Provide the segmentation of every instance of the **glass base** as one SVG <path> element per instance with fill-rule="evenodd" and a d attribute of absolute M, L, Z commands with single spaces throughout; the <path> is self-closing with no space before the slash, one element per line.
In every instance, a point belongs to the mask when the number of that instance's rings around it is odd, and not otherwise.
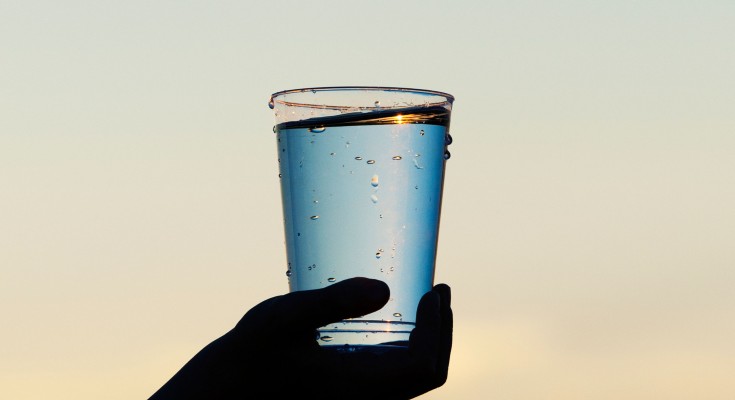
<path fill-rule="evenodd" d="M 344 346 L 357 348 L 365 346 L 370 347 L 378 346 L 399 347 L 407 347 L 410 334 L 416 323 L 408 322 L 378 321 L 364 320 L 344 320 L 318 329 L 317 334 L 317 341 L 321 346 L 336 347 Z"/>

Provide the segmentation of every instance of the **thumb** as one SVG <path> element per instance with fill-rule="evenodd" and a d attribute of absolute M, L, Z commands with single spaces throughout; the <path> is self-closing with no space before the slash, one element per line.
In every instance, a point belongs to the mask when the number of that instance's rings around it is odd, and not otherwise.
<path fill-rule="evenodd" d="M 390 295 L 390 290 L 384 282 L 377 280 L 365 278 L 351 278 L 321 289 L 294 292 L 272 298 L 261 303 L 249 311 L 238 324 L 236 329 L 248 332 L 267 330 L 273 332 L 287 328 L 292 330 L 309 329 L 315 329 L 328 323 L 350 318 L 358 317 L 378 310 L 386 304 Z"/>

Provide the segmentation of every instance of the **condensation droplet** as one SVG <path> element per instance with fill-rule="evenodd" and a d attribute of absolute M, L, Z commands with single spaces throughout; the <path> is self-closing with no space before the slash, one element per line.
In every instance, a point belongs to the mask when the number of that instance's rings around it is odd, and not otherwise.
<path fill-rule="evenodd" d="M 375 164 L 375 160 L 369 160 L 368 159 L 367 164 Z"/>
<path fill-rule="evenodd" d="M 380 107 L 380 101 L 376 100 L 374 103 L 375 108 L 376 107 Z"/>
<path fill-rule="evenodd" d="M 332 152 L 331 151 L 330 156 L 334 156 L 335 154 L 336 153 Z"/>
<path fill-rule="evenodd" d="M 325 131 L 327 127 L 321 126 L 317 127 L 313 127 L 308 129 L 309 132 L 316 133 L 320 133 Z"/>
<path fill-rule="evenodd" d="M 277 130 L 275 124 L 272 129 L 274 134 L 275 133 L 276 133 Z"/>
<path fill-rule="evenodd" d="M 403 158 L 400 156 L 393 156 L 392 159 L 395 160 L 400 160 Z"/>
<path fill-rule="evenodd" d="M 371 184 L 373 187 L 377 187 L 379 184 L 379 179 L 378 175 L 374 175 L 371 179 Z"/>
<path fill-rule="evenodd" d="M 321 336 L 320 339 L 321 340 L 325 342 L 329 342 L 333 340 L 334 339 L 330 336 Z"/>
<path fill-rule="evenodd" d="M 415 189 L 418 190 L 419 188 L 418 184 L 417 186 L 416 184 Z"/>
<path fill-rule="evenodd" d="M 282 179 L 282 175 L 280 172 L 278 175 L 279 180 L 281 177 Z"/>
<path fill-rule="evenodd" d="M 394 266 L 391 266 L 389 270 L 392 272 L 393 270 L 394 272 Z"/>
<path fill-rule="evenodd" d="M 355 160 L 359 160 L 357 161 L 364 159 L 360 156 L 356 156 L 355 159 Z"/>
<path fill-rule="evenodd" d="M 383 251 L 382 249 L 378 249 L 378 250 L 375 255 L 377 259 L 380 259 L 382 255 Z"/>
<path fill-rule="evenodd" d="M 448 145 L 452 144 L 453 140 L 453 139 L 451 135 L 452 134 L 446 133 L 445 138 L 445 144 Z"/>
<path fill-rule="evenodd" d="M 310 218 L 311 220 L 315 220 L 319 219 L 319 216 L 317 215 L 312 216 Z"/>
<path fill-rule="evenodd" d="M 270 109 L 274 109 L 274 102 L 273 98 L 270 98 L 268 104 L 268 105 Z"/>
<path fill-rule="evenodd" d="M 373 194 L 370 198 L 371 198 L 371 200 L 375 205 L 378 201 L 378 197 L 377 196 Z"/>
<path fill-rule="evenodd" d="M 444 155 L 444 160 L 446 160 L 450 159 L 451 155 L 451 153 L 447 150 L 445 150 Z"/>
<path fill-rule="evenodd" d="M 424 136 L 425 135 L 425 131 L 422 129 L 423 130 L 419 130 L 421 131 L 419 132 L 421 136 Z"/>
<path fill-rule="evenodd" d="M 393 313 L 393 316 L 399 318 L 403 316 L 401 315 L 403 314 L 399 313 L 395 312 L 397 313 Z"/>
<path fill-rule="evenodd" d="M 288 277 L 292 276 L 292 270 L 290 269 L 289 268 L 286 272 L 286 276 Z"/>
<path fill-rule="evenodd" d="M 313 200 L 314 205 L 315 204 L 318 204 L 320 202 L 317 200 Z"/>
<path fill-rule="evenodd" d="M 332 277 L 331 277 L 326 280 L 329 282 L 336 282 L 336 278 Z"/>

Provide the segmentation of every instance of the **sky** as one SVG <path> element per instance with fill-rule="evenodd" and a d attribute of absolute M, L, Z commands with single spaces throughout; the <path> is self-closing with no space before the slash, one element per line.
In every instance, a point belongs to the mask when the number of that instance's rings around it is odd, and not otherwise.
<path fill-rule="evenodd" d="M 445 179 L 436 279 L 453 287 L 455 339 L 448 383 L 421 399 L 732 399 L 735 395 L 735 245 L 735 3 L 728 1 L 428 1 L 314 2 L 94 1 L 0 1 L 0 316 L 0 399 L 146 399 L 202 347 L 231 328 L 252 305 L 288 290 L 272 111 L 266 105 L 271 92 L 313 86 L 366 85 L 413 87 L 445 91 L 456 96 L 450 127 L 454 141 Z"/>

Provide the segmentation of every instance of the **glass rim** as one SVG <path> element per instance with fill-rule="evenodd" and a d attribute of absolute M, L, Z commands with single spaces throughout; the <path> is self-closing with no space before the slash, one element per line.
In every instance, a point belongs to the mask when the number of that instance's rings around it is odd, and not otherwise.
<path fill-rule="evenodd" d="M 300 107 L 334 109 L 342 109 L 355 108 L 348 106 L 326 105 L 290 102 L 278 98 L 288 94 L 312 92 L 313 93 L 321 92 L 352 91 L 394 92 L 415 93 L 421 95 L 431 95 L 444 97 L 446 101 L 435 104 L 449 103 L 447 104 L 452 105 L 455 99 L 453 95 L 439 91 L 423 89 L 385 86 L 326 86 L 322 87 L 312 87 L 284 90 L 276 92 L 271 95 L 271 101 L 279 103 L 287 106 Z M 357 107 L 361 109 L 366 107 Z"/>

